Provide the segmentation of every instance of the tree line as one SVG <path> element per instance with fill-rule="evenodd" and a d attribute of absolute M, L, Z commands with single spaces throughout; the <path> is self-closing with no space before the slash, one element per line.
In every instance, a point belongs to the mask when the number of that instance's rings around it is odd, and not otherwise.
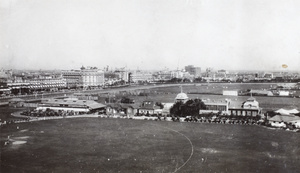
<path fill-rule="evenodd" d="M 205 105 L 201 99 L 191 99 L 184 103 L 182 102 L 177 102 L 171 107 L 170 112 L 171 115 L 179 117 L 192 116 L 200 115 L 199 114 L 199 110 L 201 109 L 205 109 L 206 107 Z"/>

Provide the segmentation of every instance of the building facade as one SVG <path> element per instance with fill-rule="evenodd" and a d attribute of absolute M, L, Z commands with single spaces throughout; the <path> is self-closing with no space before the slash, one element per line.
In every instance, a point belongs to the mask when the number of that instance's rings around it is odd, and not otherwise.
<path fill-rule="evenodd" d="M 209 113 L 226 115 L 235 116 L 240 116 L 255 117 L 261 114 L 262 109 L 259 107 L 259 103 L 257 102 L 255 98 L 251 97 L 244 102 L 242 104 L 240 108 L 233 107 L 231 106 L 231 102 L 230 100 L 220 101 L 213 101 L 207 100 L 209 101 L 204 101 L 205 107 L 206 105 L 205 109 L 201 109 L 199 112 L 199 114 L 211 114 Z"/>
<path fill-rule="evenodd" d="M 82 84 L 83 88 L 94 87 L 100 87 L 104 85 L 104 72 L 102 70 L 94 69 L 83 69 L 82 71 L 81 69 Z"/>
<path fill-rule="evenodd" d="M 54 110 L 57 111 L 67 111 L 82 112 L 97 111 L 103 109 L 105 109 L 106 106 L 100 103 L 90 100 L 86 100 L 68 99 L 49 99 L 51 100 L 44 101 L 38 105 L 36 109 L 45 111 L 48 109 Z"/>
<path fill-rule="evenodd" d="M 136 83 L 145 82 L 152 82 L 153 80 L 153 74 L 149 72 L 135 71 L 131 73 L 130 76 L 130 82 Z"/>
<path fill-rule="evenodd" d="M 235 116 L 243 116 L 254 117 L 261 114 L 262 109 L 259 107 L 259 103 L 254 97 L 250 97 L 244 102 L 242 104 L 241 108 L 229 108 L 230 115 Z"/>
<path fill-rule="evenodd" d="M 72 70 L 70 71 L 62 71 L 62 75 L 63 77 L 66 81 L 67 88 L 78 88 L 82 87 L 82 83 L 81 72 L 78 70 Z"/>
<path fill-rule="evenodd" d="M 24 73 L 24 72 L 9 73 L 9 75 L 1 75 L 0 82 L 0 86 L 1 96 L 5 94 L 10 93 L 14 95 L 31 94 L 37 91 L 51 91 L 58 90 L 64 88 L 66 88 L 66 80 L 59 74 L 54 74 L 57 72 L 47 72 L 40 71 L 36 72 L 28 72 Z"/>
<path fill-rule="evenodd" d="M 194 75 L 195 78 L 200 77 L 201 77 L 201 67 L 195 67 L 192 65 L 187 65 L 189 66 L 185 66 L 185 71 L 192 75 Z"/>
<path fill-rule="evenodd" d="M 77 88 L 102 87 L 104 84 L 105 80 L 104 73 L 103 71 L 96 68 L 86 68 L 82 67 L 81 70 L 62 71 L 62 75 L 65 80 L 66 80 L 67 86 L 69 88 Z"/>
<path fill-rule="evenodd" d="M 201 109 L 199 110 L 199 114 L 211 114 L 209 113 L 217 114 L 228 115 L 229 113 L 229 101 L 225 100 L 226 101 L 220 101 L 216 102 L 214 101 L 206 100 L 205 102 L 204 100 L 205 108 L 206 109 Z"/>

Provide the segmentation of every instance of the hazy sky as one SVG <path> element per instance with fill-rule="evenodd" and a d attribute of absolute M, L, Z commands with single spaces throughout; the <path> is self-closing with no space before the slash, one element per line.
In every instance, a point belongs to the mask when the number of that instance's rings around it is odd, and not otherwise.
<path fill-rule="evenodd" d="M 166 67 L 170 69 L 182 68 L 189 64 L 203 68 L 210 67 L 216 69 L 239 70 L 284 70 L 281 64 L 287 64 L 289 70 L 300 70 L 300 0 L 294 0 L 0 0 L 0 60 L 1 68 L 28 69 L 75 69 L 83 66 L 95 66 L 101 68 L 108 65 L 112 67 L 126 67 L 132 69 L 162 69 Z"/>

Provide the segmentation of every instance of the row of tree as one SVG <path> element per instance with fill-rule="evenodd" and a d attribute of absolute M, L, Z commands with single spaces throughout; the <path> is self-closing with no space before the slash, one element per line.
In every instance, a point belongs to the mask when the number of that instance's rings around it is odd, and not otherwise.
<path fill-rule="evenodd" d="M 184 103 L 182 102 L 178 102 L 173 105 L 170 110 L 170 114 L 176 116 L 180 117 L 191 116 L 199 115 L 199 110 L 201 109 L 205 109 L 206 106 L 205 105 L 201 99 L 191 99 Z"/>

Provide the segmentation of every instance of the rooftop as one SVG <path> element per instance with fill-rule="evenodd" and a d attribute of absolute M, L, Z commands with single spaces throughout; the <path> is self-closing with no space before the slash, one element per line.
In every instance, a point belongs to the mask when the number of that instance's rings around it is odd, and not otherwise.
<path fill-rule="evenodd" d="M 275 116 L 269 119 L 269 121 L 283 122 L 287 122 L 291 121 L 300 120 L 300 117 L 292 115 L 275 115 Z"/>
<path fill-rule="evenodd" d="M 175 99 L 178 100 L 183 100 L 188 99 L 188 98 L 187 94 L 183 93 L 179 93 L 176 97 Z"/>
<path fill-rule="evenodd" d="M 41 102 L 44 104 L 56 104 L 60 105 L 62 104 L 70 106 L 77 106 L 75 105 L 87 106 L 91 109 L 93 109 L 102 108 L 106 106 L 107 105 L 102 104 L 92 100 L 76 100 L 70 99 L 72 100 L 68 99 L 51 99 L 49 100 Z"/>

